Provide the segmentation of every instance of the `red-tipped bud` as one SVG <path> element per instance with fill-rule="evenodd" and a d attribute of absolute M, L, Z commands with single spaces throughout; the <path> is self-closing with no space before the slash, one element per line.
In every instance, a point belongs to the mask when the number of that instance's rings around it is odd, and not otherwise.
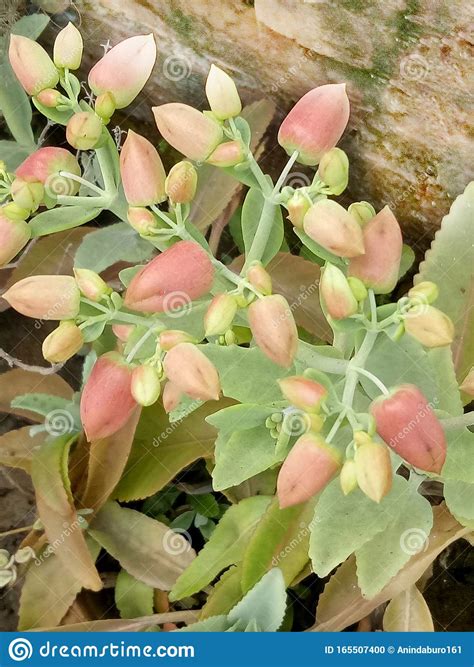
<path fill-rule="evenodd" d="M 241 101 L 235 84 L 233 80 L 228 74 L 218 67 L 212 64 L 206 82 L 205 91 L 212 111 L 216 118 L 220 120 L 225 120 L 239 115 L 242 108 Z"/>
<path fill-rule="evenodd" d="M 81 63 L 83 50 L 83 40 L 80 32 L 70 21 L 68 25 L 59 32 L 55 40 L 53 50 L 53 56 L 54 64 L 59 68 L 66 68 L 70 70 L 75 70 L 79 68 Z"/>
<path fill-rule="evenodd" d="M 435 307 L 428 305 L 418 305 L 409 309 L 405 315 L 404 320 L 405 331 L 426 347 L 431 348 L 446 346 L 451 344 L 453 340 L 455 332 L 454 326 L 450 318 L 444 313 Z"/>
<path fill-rule="evenodd" d="M 365 201 L 357 202 L 352 204 L 348 207 L 348 211 L 360 225 L 362 227 L 373 218 L 376 214 L 375 210 L 371 204 Z"/>
<path fill-rule="evenodd" d="M 328 393 L 326 388 L 318 382 L 303 376 L 292 376 L 278 380 L 282 393 L 287 400 L 294 406 L 304 411 L 309 413 L 318 411 L 321 405 L 321 401 L 325 399 Z"/>
<path fill-rule="evenodd" d="M 26 316 L 42 320 L 54 320 L 73 319 L 79 313 L 80 293 L 74 278 L 69 276 L 53 275 L 40 275 L 25 278 L 16 283 L 1 296 L 18 312 Z"/>
<path fill-rule="evenodd" d="M 127 137 L 120 154 L 120 172 L 127 202 L 132 206 L 144 207 L 160 203 L 166 198 L 165 189 L 165 182 L 166 174 L 160 156 L 152 144 L 147 139 L 129 129 Z"/>
<path fill-rule="evenodd" d="M 263 353 L 275 363 L 286 368 L 291 366 L 297 351 L 298 343 L 298 333 L 292 312 L 286 299 L 280 295 L 272 295 L 256 299 L 250 306 L 248 310 L 248 317 L 252 333 L 256 343 Z"/>
<path fill-rule="evenodd" d="M 329 314 L 333 319 L 337 320 L 346 318 L 356 313 L 358 309 L 358 302 L 343 272 L 337 267 L 328 263 L 323 270 L 320 282 L 320 293 L 323 304 Z"/>
<path fill-rule="evenodd" d="M 222 293 L 216 295 L 212 300 L 208 308 L 204 318 L 205 333 L 206 337 L 215 335 L 224 334 L 231 325 L 237 311 L 237 303 L 235 297 L 226 293 Z"/>
<path fill-rule="evenodd" d="M 180 241 L 156 257 L 135 275 L 128 287 L 125 297 L 125 305 L 130 309 L 145 312 L 172 312 L 180 308 L 186 307 L 191 301 L 200 297 L 209 292 L 212 285 L 214 274 L 214 269 L 208 254 L 200 245 L 192 241 Z"/>
<path fill-rule="evenodd" d="M 412 300 L 414 304 L 431 304 L 439 297 L 439 291 L 437 285 L 430 281 L 421 281 L 409 290 L 408 297 Z"/>
<path fill-rule="evenodd" d="M 162 397 L 163 405 L 165 412 L 168 413 L 172 412 L 173 410 L 177 408 L 183 396 L 183 392 L 175 385 L 171 382 L 167 381 L 164 388 Z"/>
<path fill-rule="evenodd" d="M 358 445 L 354 457 L 357 483 L 363 493 L 375 502 L 379 503 L 388 493 L 392 486 L 392 471 L 390 453 L 386 446 L 376 443 L 369 438 Z"/>
<path fill-rule="evenodd" d="M 190 203 L 194 198 L 196 192 L 198 177 L 195 167 L 189 161 L 181 161 L 174 165 L 170 171 L 166 179 L 165 186 L 166 193 L 172 203 Z"/>
<path fill-rule="evenodd" d="M 272 280 L 270 274 L 268 273 L 260 262 L 257 261 L 252 263 L 247 272 L 246 277 L 250 284 L 262 294 L 265 295 L 270 295 L 272 292 Z"/>
<path fill-rule="evenodd" d="M 101 119 L 94 113 L 85 111 L 76 113 L 69 120 L 66 127 L 66 137 L 69 144 L 79 150 L 88 150 L 94 148 L 99 142 L 102 135 L 103 125 Z"/>
<path fill-rule="evenodd" d="M 469 371 L 467 375 L 460 386 L 460 390 L 470 396 L 474 396 L 474 365 Z"/>
<path fill-rule="evenodd" d="M 368 287 L 373 289 L 375 293 L 390 293 L 397 284 L 403 243 L 400 227 L 395 217 L 387 205 L 363 227 L 363 240 L 366 253 L 360 257 L 354 257 L 349 263 L 349 275 L 359 278 Z"/>
<path fill-rule="evenodd" d="M 74 269 L 75 278 L 80 291 L 87 298 L 95 302 L 99 302 L 104 296 L 113 292 L 107 284 L 96 272 L 88 269 Z"/>
<path fill-rule="evenodd" d="M 13 200 L 19 207 L 32 211 L 35 211 L 43 201 L 45 192 L 42 184 L 38 182 L 28 182 L 18 178 L 15 178 L 11 185 L 10 193 Z"/>
<path fill-rule="evenodd" d="M 48 88 L 35 95 L 38 102 L 44 106 L 50 108 L 55 108 L 61 103 L 63 96 L 59 91 L 55 89 Z"/>
<path fill-rule="evenodd" d="M 139 207 L 129 207 L 127 214 L 127 219 L 133 229 L 141 235 L 148 235 L 158 228 L 157 219 L 151 211 L 145 208 Z"/>
<path fill-rule="evenodd" d="M 165 140 L 177 150 L 188 158 L 197 161 L 203 161 L 210 155 L 220 142 L 223 136 L 222 128 L 217 122 L 190 106 L 180 103 L 168 103 L 152 109 L 158 129 Z"/>
<path fill-rule="evenodd" d="M 330 194 L 339 195 L 345 190 L 348 184 L 349 166 L 348 158 L 345 152 L 338 148 L 333 148 L 322 156 L 318 170 L 318 175 L 321 180 L 326 185 L 329 190 Z"/>
<path fill-rule="evenodd" d="M 180 343 L 167 352 L 164 361 L 164 370 L 167 377 L 180 391 L 197 400 L 218 400 L 221 390 L 219 377 L 216 369 L 206 356 L 194 345 L 190 343 Z"/>
<path fill-rule="evenodd" d="M 140 405 L 145 406 L 149 406 L 155 403 L 159 397 L 161 387 L 159 374 L 156 368 L 149 365 L 143 365 L 135 368 L 132 373 L 131 392 L 136 402 Z"/>
<path fill-rule="evenodd" d="M 446 454 L 446 438 L 441 425 L 426 398 L 415 385 L 402 385 L 392 391 L 388 397 L 381 397 L 372 403 L 370 411 L 375 420 L 377 431 L 386 443 L 390 447 L 409 463 L 420 469 L 436 473 L 440 473 L 444 463 Z"/>
<path fill-rule="evenodd" d="M 43 47 L 36 42 L 24 36 L 12 34 L 10 38 L 9 57 L 12 68 L 17 78 L 27 93 L 32 96 L 36 95 L 41 91 L 47 88 L 55 88 L 59 80 L 59 73 L 53 62 Z"/>
<path fill-rule="evenodd" d="M 137 405 L 131 393 L 131 386 L 132 368 L 126 364 L 120 355 L 115 352 L 110 352 L 101 356 L 96 362 L 86 383 L 82 394 L 80 406 L 81 419 L 88 441 L 94 441 L 107 437 L 118 431 L 127 422 Z"/>
<path fill-rule="evenodd" d="M 161 332 L 159 336 L 159 341 L 161 349 L 165 351 L 169 351 L 172 348 L 181 343 L 198 343 L 191 335 L 184 331 L 178 330 L 166 330 Z"/>
<path fill-rule="evenodd" d="M 0 210 L 0 268 L 10 262 L 20 251 L 27 243 L 31 237 L 31 232 L 27 223 L 22 220 L 18 221 L 14 221 L 6 217 Z"/>
<path fill-rule="evenodd" d="M 129 338 L 134 330 L 134 325 L 128 324 L 112 324 L 112 330 L 115 336 L 122 342 L 127 342 Z"/>
<path fill-rule="evenodd" d="M 205 161 L 212 165 L 223 168 L 235 166 L 243 161 L 245 157 L 241 145 L 238 141 L 230 141 L 220 144 Z"/>
<path fill-rule="evenodd" d="M 364 253 L 364 244 L 362 230 L 354 218 L 339 204 L 332 200 L 324 199 L 313 204 L 306 214 L 303 222 L 304 230 L 309 237 L 334 254 L 343 257 L 355 257 Z"/>
<path fill-rule="evenodd" d="M 295 227 L 299 229 L 303 229 L 303 222 L 306 214 L 311 206 L 311 201 L 299 191 L 295 191 L 295 192 L 288 201 L 286 205 L 288 212 L 288 218 Z"/>
<path fill-rule="evenodd" d="M 80 350 L 84 343 L 83 334 L 77 325 L 72 321 L 64 321 L 52 332 L 45 339 L 42 346 L 42 353 L 44 358 L 51 363 L 61 363 L 66 361 L 73 356 Z"/>
<path fill-rule="evenodd" d="M 324 488 L 336 474 L 341 464 L 341 458 L 337 450 L 325 442 L 323 437 L 308 433 L 301 436 L 294 445 L 282 466 L 279 473 L 277 483 L 277 493 L 280 507 L 283 508 L 295 505 L 306 501 Z"/>
<path fill-rule="evenodd" d="M 349 118 L 350 107 L 344 84 L 327 84 L 316 88 L 305 94 L 295 105 L 283 121 L 278 134 L 278 142 L 290 156 L 295 151 L 299 152 L 298 161 L 303 164 L 316 165 L 324 154 L 336 145 L 344 132 Z"/>
<path fill-rule="evenodd" d="M 104 55 L 90 71 L 88 81 L 93 92 L 97 95 L 109 92 L 113 95 L 116 108 L 120 109 L 129 105 L 141 91 L 151 74 L 156 58 L 156 47 L 153 34 L 136 36 L 123 40 Z"/>
<path fill-rule="evenodd" d="M 24 160 L 15 172 L 17 177 L 27 182 L 39 182 L 43 185 L 48 196 L 55 197 L 58 195 L 74 195 L 79 191 L 80 184 L 66 177 L 60 175 L 61 172 L 67 172 L 80 177 L 81 171 L 78 161 L 73 154 L 66 149 L 54 147 L 45 147 L 37 150 Z"/>
<path fill-rule="evenodd" d="M 347 459 L 344 463 L 341 470 L 340 475 L 340 483 L 341 489 L 344 495 L 347 495 L 353 491 L 358 486 L 357 480 L 355 460 L 351 459 Z"/>

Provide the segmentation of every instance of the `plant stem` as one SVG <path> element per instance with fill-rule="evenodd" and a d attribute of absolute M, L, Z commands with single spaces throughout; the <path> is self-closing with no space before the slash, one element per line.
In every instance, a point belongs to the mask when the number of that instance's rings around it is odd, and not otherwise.
<path fill-rule="evenodd" d="M 325 439 L 326 443 L 330 443 L 335 436 L 346 415 L 347 410 L 343 409 L 338 416 L 330 431 Z"/>
<path fill-rule="evenodd" d="M 376 376 L 370 372 L 363 368 L 358 367 L 354 367 L 354 369 L 357 373 L 365 376 L 371 380 L 381 391 L 384 395 L 388 395 L 389 391 L 383 382 Z"/>
<path fill-rule="evenodd" d="M 34 529 L 34 523 L 33 525 L 21 527 L 13 529 L 0 533 L 0 538 L 2 538 L 13 535 L 21 533 L 30 531 Z"/>
<path fill-rule="evenodd" d="M 92 183 L 81 177 L 66 171 L 59 171 L 59 175 L 74 181 L 90 189 L 95 192 L 100 196 L 105 196 L 106 192 L 96 185 Z"/>
<path fill-rule="evenodd" d="M 113 174 L 113 169 L 111 164 L 110 157 L 108 151 L 106 147 L 100 147 L 95 149 L 96 156 L 100 167 L 104 183 L 105 190 L 110 194 L 116 194 L 117 190 L 115 180 Z"/>
<path fill-rule="evenodd" d="M 241 274 L 244 274 L 253 261 L 260 261 L 263 255 L 271 230 L 274 220 L 276 205 L 270 198 L 266 198 L 264 204 L 258 225 L 257 230 L 246 258 Z"/>
<path fill-rule="evenodd" d="M 442 425 L 445 430 L 453 430 L 465 427 L 474 426 L 474 411 L 470 411 L 462 415 L 441 420 Z"/>
<path fill-rule="evenodd" d="M 136 354 L 146 341 L 151 335 L 157 332 L 157 329 L 154 327 L 150 327 L 145 333 L 137 342 L 134 346 L 130 351 L 126 358 L 126 362 L 129 363 L 131 362 Z"/>
<path fill-rule="evenodd" d="M 286 165 L 281 173 L 273 190 L 272 195 L 278 194 L 293 166 L 298 157 L 299 151 L 294 151 L 290 157 Z"/>

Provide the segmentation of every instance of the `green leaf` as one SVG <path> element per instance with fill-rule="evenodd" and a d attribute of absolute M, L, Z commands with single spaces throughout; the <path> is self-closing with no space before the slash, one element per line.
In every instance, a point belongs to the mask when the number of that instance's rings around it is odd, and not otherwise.
<path fill-rule="evenodd" d="M 150 259 L 154 252 L 153 247 L 145 241 L 125 222 L 121 222 L 88 234 L 83 240 L 76 253 L 74 265 L 78 268 L 86 268 L 100 273 L 105 269 L 120 261 L 126 261 L 132 263 L 142 262 Z"/>
<path fill-rule="evenodd" d="M 439 286 L 439 296 L 435 305 L 452 319 L 455 326 L 455 336 L 452 348 L 455 369 L 458 378 L 461 382 L 474 364 L 474 337 L 472 333 L 474 326 L 474 227 L 473 223 L 474 199 L 474 182 L 470 182 L 463 194 L 457 197 L 451 207 L 449 214 L 443 218 L 440 230 L 436 233 L 435 238 L 422 263 L 418 274 L 414 279 L 415 284 L 421 281 L 433 281 Z"/>
<path fill-rule="evenodd" d="M 101 509 L 91 524 L 90 533 L 94 539 L 114 557 L 128 573 L 149 586 L 163 590 L 170 590 L 179 576 L 194 559 L 195 553 L 183 536 L 174 532 L 162 523 L 154 520 L 137 511 L 122 507 L 114 502 L 108 502 Z"/>
<path fill-rule="evenodd" d="M 257 231 L 265 202 L 265 198 L 259 189 L 255 188 L 251 188 L 248 192 L 243 204 L 241 218 L 242 232 L 245 250 L 248 254 Z M 267 264 L 280 250 L 284 236 L 284 230 L 282 214 L 280 206 L 274 206 L 274 217 L 271 234 L 269 236 L 261 260 L 263 264 Z"/>
<path fill-rule="evenodd" d="M 385 632 L 434 632 L 434 627 L 433 620 L 428 606 L 422 594 L 414 584 L 391 600 L 385 611 L 383 619 L 383 628 Z"/>
<path fill-rule="evenodd" d="M 30 153 L 29 149 L 24 148 L 14 141 L 4 140 L 0 140 L 0 159 L 7 165 L 7 170 L 12 172 L 16 170 L 20 163 L 26 159 Z"/>
<path fill-rule="evenodd" d="M 37 215 L 30 221 L 29 225 L 33 238 L 51 234 L 77 227 L 96 218 L 102 210 L 102 208 L 86 208 L 74 205 L 75 206 L 64 206 L 51 209 Z"/>
<path fill-rule="evenodd" d="M 207 422 L 219 430 L 220 434 L 231 434 L 237 430 L 243 430 L 263 425 L 268 417 L 276 411 L 274 407 L 252 404 L 239 404 L 225 408 L 205 418 Z"/>
<path fill-rule="evenodd" d="M 222 574 L 218 582 L 214 585 L 213 589 L 208 596 L 205 604 L 201 611 L 200 618 L 203 620 L 210 617 L 228 613 L 233 606 L 242 598 L 243 594 L 241 583 L 242 571 L 242 562 L 236 566 L 232 566 Z"/>
<path fill-rule="evenodd" d="M 189 503 L 199 515 L 209 518 L 213 518 L 218 517 L 220 513 L 220 509 L 216 499 L 211 493 L 204 493 L 206 494 L 187 495 L 187 499 Z"/>
<path fill-rule="evenodd" d="M 129 573 L 122 569 L 119 573 L 116 581 L 115 592 L 115 603 L 120 613 L 121 618 L 128 619 L 152 615 L 154 611 L 154 589 L 133 577 Z"/>
<path fill-rule="evenodd" d="M 415 254 L 413 250 L 409 245 L 403 244 L 402 249 L 401 259 L 399 269 L 398 279 L 400 280 L 411 268 L 415 260 Z"/>
<path fill-rule="evenodd" d="M 12 135 L 19 145 L 33 151 L 36 147 L 31 125 L 32 113 L 29 98 L 17 80 L 11 68 L 10 63 L 6 61 L 0 64 L 0 79 L 2 83 L 0 87 L 0 108 L 9 129 Z"/>
<path fill-rule="evenodd" d="M 220 615 L 218 616 L 213 616 L 189 625 L 177 631 L 179 632 L 225 632 L 229 630 L 231 624 L 225 615 Z"/>
<path fill-rule="evenodd" d="M 32 98 L 33 103 L 40 113 L 50 120 L 56 124 L 65 126 L 74 113 L 74 109 L 69 109 L 59 110 L 55 108 L 47 107 L 40 103 L 37 98 Z"/>
<path fill-rule="evenodd" d="M 50 20 L 49 16 L 43 13 L 37 13 L 21 17 L 22 18 L 16 21 L 12 28 L 12 33 L 14 34 L 23 36 L 35 40 L 41 35 L 48 25 Z"/>
<path fill-rule="evenodd" d="M 447 454 L 445 463 L 442 470 L 442 475 L 445 480 L 456 480 L 467 483 L 474 483 L 474 433 L 465 428 L 461 429 L 446 430 L 447 448 Z"/>
<path fill-rule="evenodd" d="M 192 563 L 176 582 L 170 594 L 170 600 L 178 600 L 191 595 L 201 590 L 206 586 L 223 570 L 233 564 L 237 563 L 242 559 L 247 542 L 259 519 L 270 502 L 270 498 L 263 496 L 258 496 L 246 499 L 228 509 L 219 522 L 209 540 Z"/>
<path fill-rule="evenodd" d="M 12 407 L 33 412 L 46 417 L 53 411 L 62 411 L 66 420 L 70 422 L 70 431 L 75 427 L 80 428 L 80 421 L 77 408 L 71 401 L 61 397 L 48 394 L 35 393 L 23 394 L 14 398 L 11 403 Z"/>
<path fill-rule="evenodd" d="M 447 480 L 444 485 L 444 493 L 446 504 L 453 515 L 462 524 L 474 529 L 474 483 L 470 483 L 456 480 Z"/>
<path fill-rule="evenodd" d="M 283 621 L 286 609 L 286 591 L 284 578 L 280 569 L 274 568 L 267 573 L 262 578 L 228 614 L 228 620 L 244 630 L 248 624 L 255 623 L 259 631 L 268 632 L 276 632 Z"/>

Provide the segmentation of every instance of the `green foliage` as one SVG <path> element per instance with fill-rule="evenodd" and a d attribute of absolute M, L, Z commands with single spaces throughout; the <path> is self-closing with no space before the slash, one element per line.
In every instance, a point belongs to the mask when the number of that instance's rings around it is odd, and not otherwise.
<path fill-rule="evenodd" d="M 30 223 L 32 237 L 38 237 L 59 232 L 77 227 L 96 218 L 102 210 L 102 208 L 86 208 L 79 206 L 70 206 L 62 208 L 56 208 L 45 211 L 35 216 Z"/>
<path fill-rule="evenodd" d="M 154 592 L 153 588 L 138 580 L 122 569 L 118 575 L 115 588 L 115 601 L 116 605 L 119 610 L 121 618 L 133 618 L 151 615 L 154 609 Z"/>
<path fill-rule="evenodd" d="M 120 222 L 88 234 L 84 239 L 76 252 L 74 265 L 78 268 L 87 268 L 98 273 L 118 262 L 125 261 L 135 264 L 150 259 L 153 253 L 152 246 L 140 238 L 136 232 L 125 222 Z"/>

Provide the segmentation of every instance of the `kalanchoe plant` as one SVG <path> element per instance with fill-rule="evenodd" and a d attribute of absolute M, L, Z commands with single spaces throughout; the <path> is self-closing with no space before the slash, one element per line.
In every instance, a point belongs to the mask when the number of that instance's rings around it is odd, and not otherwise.
<path fill-rule="evenodd" d="M 334 200 L 348 185 L 349 161 L 337 145 L 349 121 L 349 100 L 344 83 L 322 85 L 306 93 L 281 123 L 277 140 L 290 158 L 276 182 L 261 169 L 252 150 L 252 136 L 235 83 L 227 73 L 212 64 L 205 88 L 210 111 L 174 102 L 152 107 L 159 135 L 186 158 L 167 169 L 151 138 L 129 130 L 122 146 L 117 146 L 107 127 L 115 111 L 131 104 L 151 76 L 156 56 L 153 35 L 134 36 L 114 46 L 88 73 L 89 97 L 82 99 L 80 82 L 72 72 L 80 67 L 83 45 L 79 31 L 71 23 L 58 34 L 51 57 L 31 39 L 12 35 L 9 61 L 21 85 L 43 116 L 63 127 L 72 150 L 51 146 L 38 148 L 13 171 L 1 169 L 0 260 L 5 266 L 33 239 L 78 228 L 108 209 L 121 223 L 87 233 L 76 255 L 74 275 L 30 275 L 12 283 L 2 296 L 16 311 L 37 321 L 56 320 L 60 325 L 43 340 L 43 355 L 49 363 L 62 363 L 82 350 L 86 354 L 81 392 L 22 394 L 13 401 L 13 408 L 41 415 L 33 431 L 41 446 L 1 458 L 31 471 L 40 519 L 24 542 L 36 554 L 26 568 L 19 628 L 58 626 L 81 588 L 100 589 L 97 556 L 102 547 L 120 564 L 115 599 L 121 617 L 140 616 L 136 629 L 159 624 L 169 630 L 199 619 L 194 629 L 277 630 L 283 622 L 287 587 L 296 591 L 305 577 L 326 577 L 340 564 L 360 589 L 361 614 L 346 612 L 338 581 L 330 580 L 321 603 L 339 595 L 339 617 L 316 621 L 332 629 L 344 629 L 416 582 L 424 570 L 416 565 L 418 551 L 425 551 L 425 569 L 444 545 L 473 529 L 474 515 L 463 497 L 473 498 L 472 441 L 472 412 L 464 416 L 450 347 L 454 339 L 458 357 L 472 355 L 447 313 L 432 304 L 443 292 L 428 258 L 413 287 L 395 286 L 408 269 L 410 255 L 394 212 L 361 201 L 346 208 Z M 193 219 L 201 175 L 211 168 L 223 170 L 248 188 L 242 208 L 239 233 L 243 256 L 230 265 L 218 257 Z M 444 517 L 428 501 L 430 482 L 444 484 L 446 503 L 452 513 L 445 543 L 431 546 L 430 531 Z M 311 285 L 295 294 L 276 272 L 280 260 L 301 284 L 298 266 L 311 275 Z M 312 184 L 296 188 L 284 185 L 295 163 L 314 168 Z M 472 358 L 465 358 L 461 389 L 464 396 L 473 396 Z M 450 214 L 462 225 L 464 208 L 473 207 L 471 185 Z M 279 602 L 253 617 L 253 599 L 270 594 Z M 123 259 L 128 266 L 108 283 L 99 273 Z M 302 319 L 300 305 L 318 289 L 320 302 Z M 286 252 L 282 208 L 287 213 L 294 254 Z M 59 601 L 48 604 L 56 580 L 62 583 Z M 146 499 L 141 512 L 125 504 Z M 43 581 L 45 601 L 37 599 L 38 581 Z M 64 418 L 66 427 L 54 426 L 52 414 Z M 430 252 L 438 253 L 442 232 Z"/>

